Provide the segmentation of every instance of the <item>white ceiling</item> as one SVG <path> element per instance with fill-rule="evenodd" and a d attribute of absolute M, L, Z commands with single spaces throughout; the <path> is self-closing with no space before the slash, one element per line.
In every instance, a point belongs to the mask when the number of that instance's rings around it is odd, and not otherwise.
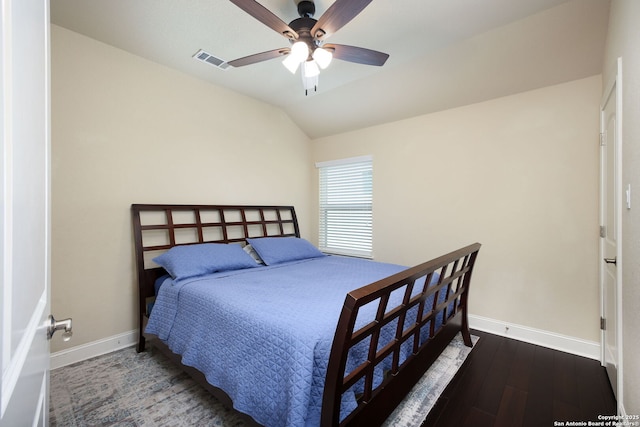
<path fill-rule="evenodd" d="M 287 40 L 226 0 L 52 0 L 50 4 L 53 23 L 153 61 L 282 108 L 310 138 L 316 138 L 459 106 L 594 75 L 600 73 L 608 20 L 609 0 L 375 0 L 357 17 L 329 38 L 329 42 L 363 47 L 388 53 L 391 57 L 382 68 L 335 60 L 320 76 L 318 92 L 306 97 L 299 77 L 291 75 L 277 59 L 243 67 L 223 70 L 192 59 L 199 48 L 226 61 L 289 45 Z M 258 0 L 286 23 L 298 17 L 294 0 Z M 316 20 L 334 0 L 316 0 Z"/>

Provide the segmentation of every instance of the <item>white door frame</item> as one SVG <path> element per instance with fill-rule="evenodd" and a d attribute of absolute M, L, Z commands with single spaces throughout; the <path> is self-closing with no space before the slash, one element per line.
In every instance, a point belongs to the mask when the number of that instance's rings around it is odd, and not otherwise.
<path fill-rule="evenodd" d="M 616 317 L 615 321 L 616 329 L 617 361 L 617 373 L 616 378 L 617 386 L 615 390 L 619 409 L 623 400 L 623 368 L 622 297 L 622 270 L 623 266 L 622 249 L 622 232 L 621 228 L 622 220 L 622 122 L 622 58 L 618 58 L 615 65 L 615 69 L 610 80 L 604 88 L 600 109 L 600 129 L 602 133 L 606 128 L 604 109 L 608 100 L 615 90 L 616 102 L 616 143 L 615 182 L 616 224 L 616 296 Z M 599 251 L 601 310 L 601 318 L 605 318 L 605 266 L 604 259 L 605 255 L 604 238 L 601 238 Z M 605 180 L 604 176 L 606 168 L 603 152 L 607 147 L 601 147 L 600 168 L 600 225 L 604 226 L 606 204 L 603 196 Z M 604 328 L 601 332 L 601 365 L 606 366 L 605 354 L 606 350 L 605 333 Z"/>

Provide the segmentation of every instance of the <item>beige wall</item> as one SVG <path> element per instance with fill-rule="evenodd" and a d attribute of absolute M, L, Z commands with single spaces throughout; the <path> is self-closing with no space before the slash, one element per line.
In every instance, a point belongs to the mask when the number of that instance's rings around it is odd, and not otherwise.
<path fill-rule="evenodd" d="M 68 343 L 53 339 L 52 352 L 135 330 L 137 297 L 133 262 L 131 225 L 129 208 L 132 203 L 219 203 L 292 204 L 296 206 L 304 236 L 310 231 L 309 191 L 311 170 L 309 140 L 289 118 L 279 109 L 192 78 L 59 27 L 52 27 L 52 312 L 59 317 L 73 317 L 74 338 Z"/>
<path fill-rule="evenodd" d="M 624 390 L 621 402 L 626 413 L 632 415 L 640 415 L 640 311 L 638 307 L 640 300 L 640 216 L 638 211 L 640 207 L 640 112 L 640 33 L 637 26 L 640 21 L 640 3 L 636 0 L 614 0 L 611 5 L 608 37 L 603 70 L 603 81 L 608 83 L 614 76 L 617 57 L 622 57 L 622 143 L 623 159 L 622 186 L 631 185 L 631 209 L 622 209 L 622 277 L 623 322 L 622 329 L 623 336 L 622 349 L 623 361 L 622 366 Z"/>
<path fill-rule="evenodd" d="M 459 108 L 316 140 L 312 142 L 314 162 L 370 154 L 374 157 L 374 252 L 377 260 L 413 265 L 476 240 L 483 244 L 474 278 L 470 307 L 473 314 L 593 341 L 599 341 L 598 234 L 599 104 L 602 78 L 594 77 Z"/>

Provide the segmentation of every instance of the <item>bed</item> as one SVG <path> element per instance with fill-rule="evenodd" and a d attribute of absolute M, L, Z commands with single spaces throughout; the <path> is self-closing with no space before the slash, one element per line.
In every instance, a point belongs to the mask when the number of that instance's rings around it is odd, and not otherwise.
<path fill-rule="evenodd" d="M 132 213 L 139 294 L 139 339 L 136 351 L 144 352 L 147 341 L 169 356 L 224 403 L 243 413 L 251 424 L 271 426 L 380 426 L 457 333 L 461 333 L 466 346 L 472 346 L 468 325 L 467 306 L 470 281 L 480 246 L 477 242 L 411 268 L 367 260 L 323 254 L 301 237 L 294 207 L 284 206 L 133 204 Z"/>

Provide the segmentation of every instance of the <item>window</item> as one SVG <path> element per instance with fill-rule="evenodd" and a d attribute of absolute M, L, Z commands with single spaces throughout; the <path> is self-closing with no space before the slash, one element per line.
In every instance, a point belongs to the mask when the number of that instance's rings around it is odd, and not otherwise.
<path fill-rule="evenodd" d="M 334 161 L 317 163 L 316 166 L 319 170 L 319 246 L 322 251 L 330 253 L 373 258 L 372 238 L 372 156 L 365 156 Z"/>

